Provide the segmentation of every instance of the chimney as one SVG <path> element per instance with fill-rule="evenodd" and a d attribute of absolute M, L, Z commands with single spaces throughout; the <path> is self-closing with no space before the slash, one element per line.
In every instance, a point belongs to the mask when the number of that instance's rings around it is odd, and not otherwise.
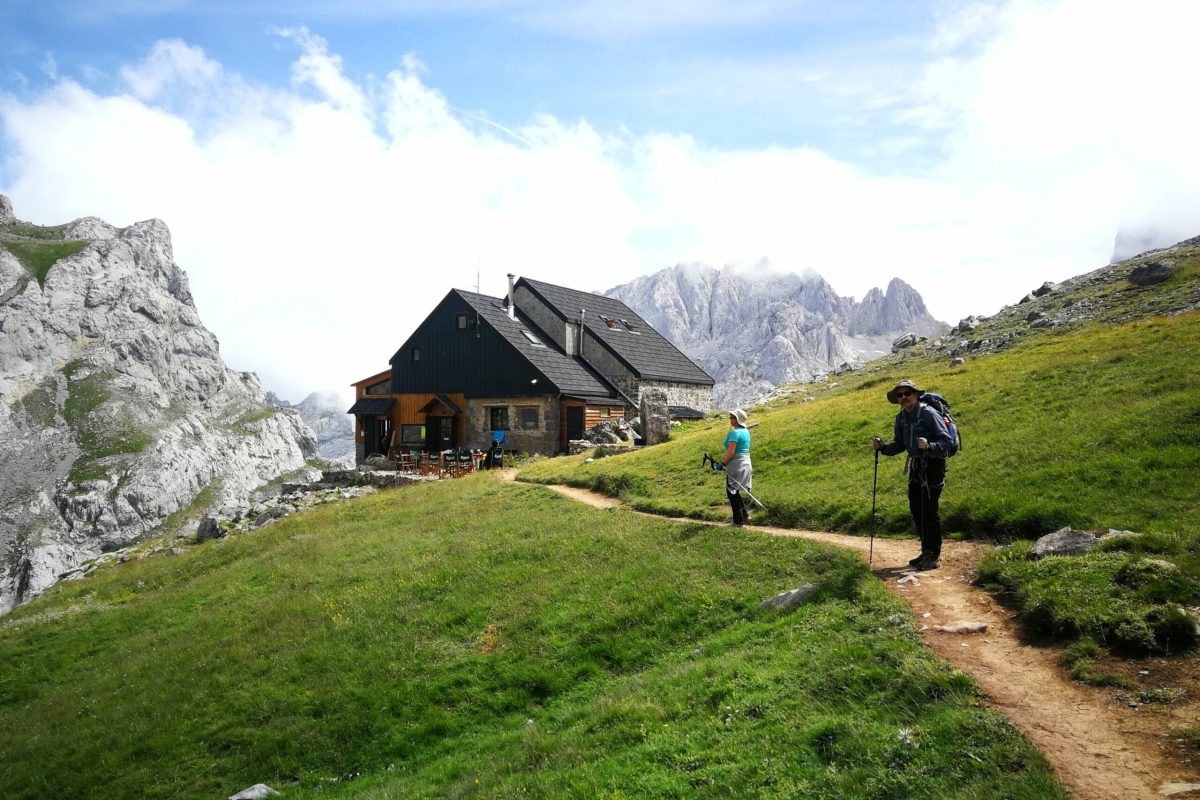
<path fill-rule="evenodd" d="M 508 314 L 511 319 L 515 319 L 514 288 L 516 275 L 512 273 L 508 273 L 507 277 L 508 281 L 508 291 L 507 298 Z"/>

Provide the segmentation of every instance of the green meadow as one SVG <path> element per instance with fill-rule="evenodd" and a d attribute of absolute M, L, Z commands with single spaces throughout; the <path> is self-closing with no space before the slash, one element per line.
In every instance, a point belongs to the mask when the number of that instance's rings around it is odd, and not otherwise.
<path fill-rule="evenodd" d="M 1195 367 L 1200 315 L 1195 312 L 1039 334 L 1010 349 L 950 368 L 944 358 L 890 359 L 751 412 L 755 493 L 768 508 L 755 514 L 756 523 L 865 534 L 912 535 L 901 457 L 880 459 L 875 518 L 871 513 L 875 463 L 869 440 L 874 434 L 890 439 L 895 408 L 883 396 L 902 377 L 947 396 L 962 430 L 963 448 L 951 461 L 941 508 L 947 535 L 1004 542 L 1035 538 L 1060 528 L 1130 530 L 1150 534 L 1133 542 L 1111 542 L 1086 557 L 1033 563 L 1026 547 L 999 552 L 985 561 L 980 577 L 1016 606 L 1034 634 L 1064 639 L 1091 636 L 1115 651 L 1137 654 L 1186 652 L 1197 643 L 1196 620 L 1180 607 L 1200 605 L 1200 413 L 1200 376 Z M 723 416 L 681 428 L 665 445 L 588 462 L 585 456 L 544 460 L 521 471 L 522 480 L 570 484 L 616 495 L 644 511 L 713 520 L 729 517 L 722 476 L 701 469 L 702 454 L 719 452 L 729 425 Z M 1170 561 L 1165 574 L 1137 577 L 1146 558 Z"/>
<path fill-rule="evenodd" d="M 1195 367 L 1200 315 L 1189 314 L 1045 335 L 1016 348 L 953 368 L 929 360 L 836 377 L 836 388 L 816 388 L 809 403 L 802 394 L 751 412 L 755 493 L 768 508 L 756 518 L 765 524 L 851 532 L 907 532 L 911 527 L 902 472 L 903 457 L 880 457 L 876 521 L 871 515 L 874 456 L 869 440 L 876 434 L 890 441 L 895 411 L 883 395 L 903 377 L 949 398 L 962 431 L 963 450 L 951 460 L 942 506 L 946 528 L 963 536 L 1002 539 L 1039 536 L 1066 525 L 1081 529 L 1110 528 L 1181 534 L 1200 530 L 1200 508 L 1195 477 L 1200 465 L 1200 384 Z M 723 417 L 687 427 L 662 446 L 584 463 L 585 456 L 544 460 L 521 471 L 522 479 L 576 485 L 622 496 L 644 510 L 709 519 L 726 519 L 727 509 L 722 477 L 701 469 L 702 453 L 718 454 L 729 426 Z"/>
<path fill-rule="evenodd" d="M 0 622 L 0 791 L 7 798 L 213 798 L 263 781 L 291 798 L 593 797 L 948 798 L 1065 797 L 1042 757 L 999 715 L 981 706 L 974 683 L 923 648 L 906 605 L 890 596 L 856 556 L 827 546 L 579 506 L 536 485 L 504 483 L 482 475 L 386 492 L 296 515 L 252 533 L 102 569 L 87 580 L 63 583 Z M 790 613 L 761 610 L 761 599 L 807 582 L 821 586 L 814 598 Z"/>

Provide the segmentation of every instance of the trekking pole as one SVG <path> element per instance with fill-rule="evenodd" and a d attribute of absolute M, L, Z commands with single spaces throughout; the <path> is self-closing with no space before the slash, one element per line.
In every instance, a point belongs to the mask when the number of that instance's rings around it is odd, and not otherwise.
<path fill-rule="evenodd" d="M 760 509 L 766 509 L 765 505 L 760 501 L 747 489 L 738 482 L 727 475 L 727 482 L 733 485 L 736 490 L 745 492 L 754 503 L 758 505 Z"/>
<path fill-rule="evenodd" d="M 873 565 L 873 539 L 877 528 L 876 507 L 877 482 L 879 458 L 879 449 L 874 450 L 874 474 L 872 496 L 872 508 L 871 512 L 872 518 L 872 528 L 870 537 L 869 554 L 869 566 Z"/>

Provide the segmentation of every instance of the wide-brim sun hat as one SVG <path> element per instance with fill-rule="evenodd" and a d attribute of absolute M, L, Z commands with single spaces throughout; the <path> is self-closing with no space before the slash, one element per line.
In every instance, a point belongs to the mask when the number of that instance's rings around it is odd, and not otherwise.
<path fill-rule="evenodd" d="M 728 414 L 735 419 L 740 427 L 744 427 L 748 416 L 747 412 L 739 408 L 728 411 Z"/>
<path fill-rule="evenodd" d="M 903 388 L 910 389 L 919 396 L 923 393 L 918 387 L 909 380 L 905 379 L 897 383 L 892 389 L 887 392 L 887 398 L 890 403 L 899 404 L 900 401 L 896 394 L 898 390 Z"/>

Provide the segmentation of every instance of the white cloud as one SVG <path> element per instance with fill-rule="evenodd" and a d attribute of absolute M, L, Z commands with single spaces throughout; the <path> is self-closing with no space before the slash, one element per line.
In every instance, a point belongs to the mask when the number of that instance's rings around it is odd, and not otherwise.
<path fill-rule="evenodd" d="M 120 75 L 134 97 L 144 101 L 154 101 L 166 87 L 178 89 L 201 88 L 213 83 L 221 74 L 221 66 L 206 56 L 201 48 L 189 45 L 178 39 L 161 40 L 154 44 L 148 57 L 139 65 L 121 68 Z"/>
<path fill-rule="evenodd" d="M 919 169 L 897 160 L 885 175 L 812 148 L 713 149 L 686 135 L 637 135 L 539 115 L 511 129 L 454 108 L 411 54 L 383 79 L 354 80 L 321 38 L 302 28 L 281 32 L 299 48 L 290 88 L 251 87 L 193 45 L 166 40 L 121 73 L 128 92 L 102 95 L 67 79 L 29 100 L 0 100 L 10 194 L 19 216 L 48 224 L 94 213 L 117 225 L 159 216 L 172 227 L 177 261 L 188 271 L 202 318 L 219 336 L 230 365 L 258 371 L 266 386 L 294 400 L 311 390 L 335 389 L 384 368 L 389 357 L 450 287 L 474 288 L 478 269 L 485 293 L 502 294 L 507 271 L 583 289 L 603 289 L 684 260 L 751 265 L 764 258 L 780 270 L 816 269 L 841 293 L 858 296 L 898 275 L 915 286 L 943 320 L 992 311 L 1048 279 L 1058 280 L 1103 264 L 1118 226 L 1155 222 L 1189 236 L 1200 232 L 1198 123 L 1189 110 L 1188 33 L 1200 20 L 1191 4 L 1146 2 L 1134 17 L 1105 3 L 1015 1 L 968 20 L 951 17 L 917 88 L 894 108 L 909 124 L 880 134 L 878 152 L 941 151 Z"/>

